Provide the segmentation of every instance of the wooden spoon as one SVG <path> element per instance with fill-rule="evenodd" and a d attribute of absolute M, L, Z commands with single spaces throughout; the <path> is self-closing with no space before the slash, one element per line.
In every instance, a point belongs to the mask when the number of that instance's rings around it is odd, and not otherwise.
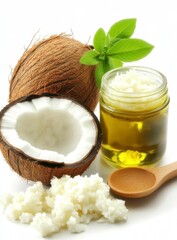
<path fill-rule="evenodd" d="M 164 166 L 155 168 L 151 168 L 131 167 L 126 168 L 114 171 L 114 172 L 109 175 L 108 179 L 108 183 L 113 193 L 119 196 L 125 197 L 128 198 L 139 198 L 144 197 L 152 193 L 156 190 L 164 183 L 172 178 L 177 176 L 177 162 Z"/>

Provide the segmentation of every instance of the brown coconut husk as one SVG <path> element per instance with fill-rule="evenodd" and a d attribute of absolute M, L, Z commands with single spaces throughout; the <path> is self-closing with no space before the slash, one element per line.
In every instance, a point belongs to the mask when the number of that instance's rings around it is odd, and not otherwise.
<path fill-rule="evenodd" d="M 102 133 L 100 124 L 97 118 L 91 110 L 87 107 L 82 104 L 85 108 L 90 113 L 94 120 L 96 126 L 97 132 L 97 137 L 96 142 L 93 146 L 91 150 L 84 158 L 79 161 L 75 163 L 69 164 L 38 160 L 27 155 L 21 150 L 16 148 L 11 145 L 4 139 L 0 128 L 0 148 L 3 155 L 6 161 L 11 168 L 17 173 L 25 179 L 30 180 L 35 182 L 40 181 L 46 185 L 50 185 L 50 182 L 53 177 L 61 177 L 64 175 L 69 175 L 73 177 L 77 175 L 81 175 L 90 165 L 95 158 L 100 148 L 102 140 Z M 16 104 L 20 102 L 29 101 L 42 96 L 46 96 L 58 98 L 63 97 L 59 95 L 44 94 L 42 95 L 34 95 L 23 97 L 12 102 L 7 105 L 1 110 L 0 115 L 0 123 L 3 116 L 8 109 Z"/>
<path fill-rule="evenodd" d="M 95 79 L 95 66 L 87 66 L 80 63 L 79 61 L 82 55 L 91 48 L 91 47 L 65 35 L 54 35 L 37 43 L 26 51 L 24 53 L 18 62 L 12 74 L 10 81 L 10 87 L 9 100 L 10 102 L 27 95 L 47 93 L 58 94 L 62 94 L 72 98 L 81 103 L 83 103 L 93 111 L 98 102 L 98 88 Z"/>

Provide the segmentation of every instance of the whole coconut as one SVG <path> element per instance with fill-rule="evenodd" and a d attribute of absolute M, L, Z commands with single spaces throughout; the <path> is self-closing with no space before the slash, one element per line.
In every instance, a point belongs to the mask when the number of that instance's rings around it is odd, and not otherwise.
<path fill-rule="evenodd" d="M 90 49 L 90 46 L 82 43 L 68 36 L 62 35 L 54 35 L 37 43 L 26 51 L 24 53 L 18 62 L 12 74 L 10 81 L 10 85 L 9 102 L 13 101 L 21 97 L 33 94 L 51 93 L 54 94 L 62 94 L 72 98 L 77 101 L 86 105 L 93 111 L 98 102 L 98 90 L 95 79 L 95 66 L 90 66 L 82 65 L 79 61 L 83 54 Z"/>

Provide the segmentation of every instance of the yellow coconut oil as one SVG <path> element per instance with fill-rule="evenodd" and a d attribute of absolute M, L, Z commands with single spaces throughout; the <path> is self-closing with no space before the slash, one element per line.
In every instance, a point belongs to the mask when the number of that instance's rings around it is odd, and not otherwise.
<path fill-rule="evenodd" d="M 153 69 L 142 67 L 123 67 L 108 72 L 103 76 L 101 89 L 100 106 L 100 120 L 103 133 L 103 141 L 101 150 L 103 159 L 110 165 L 117 168 L 119 167 L 138 166 L 149 166 L 156 165 L 161 159 L 165 152 L 167 137 L 167 126 L 169 99 L 167 85 L 167 81 L 164 75 Z"/>

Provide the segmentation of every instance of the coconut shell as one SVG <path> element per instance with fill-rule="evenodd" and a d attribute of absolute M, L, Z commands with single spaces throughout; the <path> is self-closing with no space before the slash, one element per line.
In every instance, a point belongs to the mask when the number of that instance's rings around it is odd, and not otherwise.
<path fill-rule="evenodd" d="M 69 175 L 73 177 L 77 175 L 81 175 L 90 165 L 95 158 L 100 148 L 102 140 L 102 133 L 100 124 L 97 118 L 94 114 L 88 107 L 84 106 L 92 116 L 95 122 L 97 130 L 97 135 L 96 144 L 92 148 L 90 152 L 82 159 L 75 163 L 69 164 L 53 162 L 48 161 L 44 160 L 38 160 L 27 155 L 19 149 L 15 148 L 11 145 L 4 139 L 0 128 L 0 148 L 3 155 L 6 161 L 13 170 L 25 179 L 30 180 L 35 182 L 40 181 L 46 185 L 50 185 L 50 182 L 53 177 L 61 177 L 64 175 Z M 63 96 L 47 94 L 43 94 L 41 95 L 34 95 L 23 97 L 14 101 L 10 103 L 1 110 L 0 115 L 0 123 L 3 116 L 6 111 L 11 107 L 16 104 L 20 102 L 26 101 L 30 101 L 35 98 L 42 96 L 58 97 L 59 98 Z"/>
<path fill-rule="evenodd" d="M 9 102 L 13 101 L 24 96 L 35 94 L 47 93 L 58 94 L 62 94 L 88 106 L 90 109 L 94 110 L 98 102 L 98 88 L 95 79 L 95 67 L 83 65 L 79 61 L 83 54 L 90 49 L 90 46 L 82 43 L 70 37 L 62 35 L 54 35 L 37 43 L 26 51 L 24 53 L 18 62 L 12 74 L 10 81 Z"/>

